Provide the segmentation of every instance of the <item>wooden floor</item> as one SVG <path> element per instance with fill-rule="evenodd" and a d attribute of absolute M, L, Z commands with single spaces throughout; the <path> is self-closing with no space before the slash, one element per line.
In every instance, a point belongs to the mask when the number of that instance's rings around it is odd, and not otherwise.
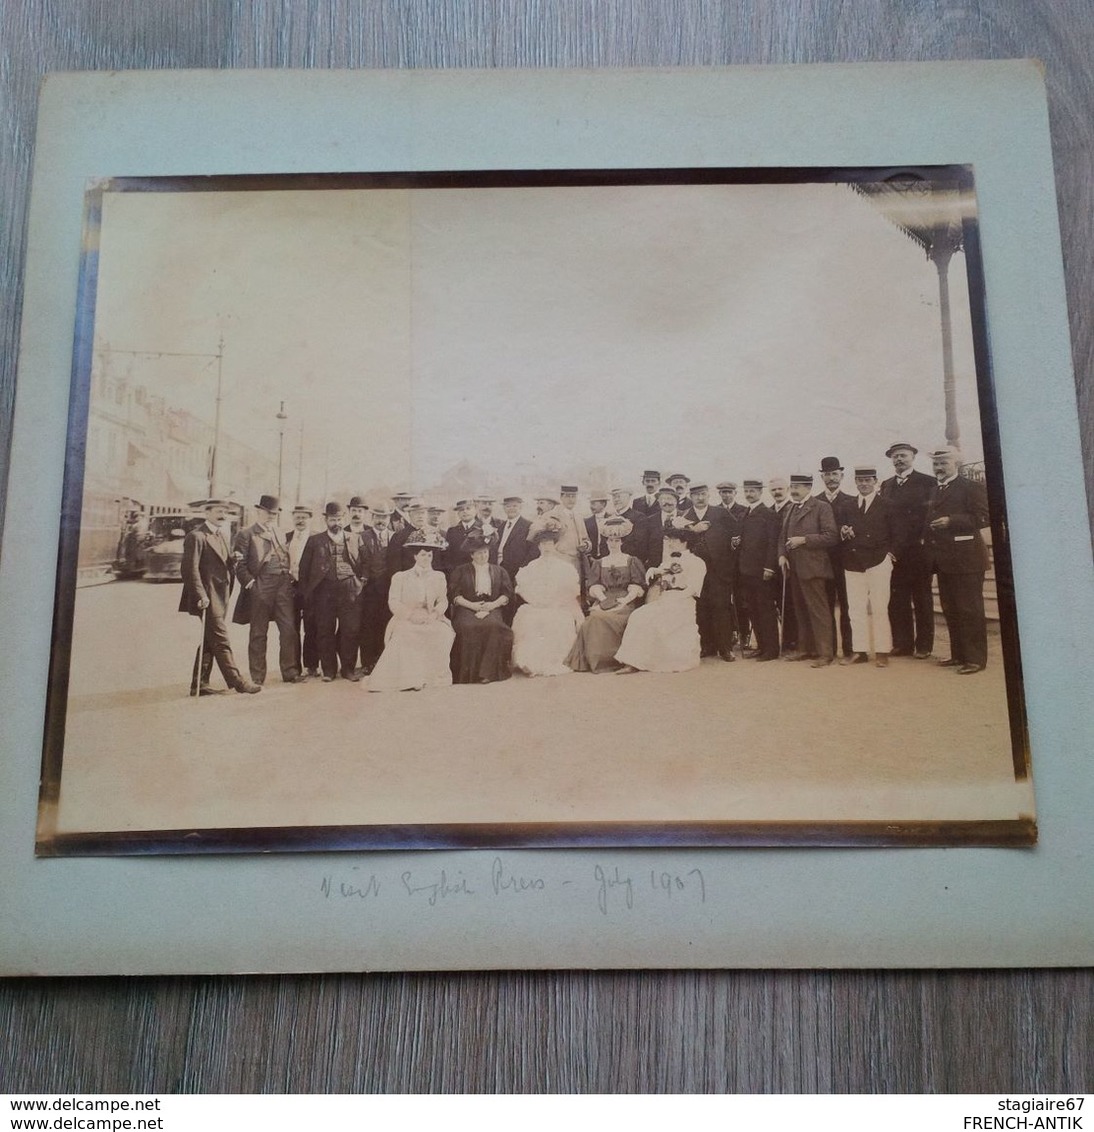
<path fill-rule="evenodd" d="M 1094 975 L 1067 970 L 975 972 L 736 972 L 497 974 L 58 980 L 11 980 L 0 987 L 0 1091 L 87 1092 L 172 1091 L 966 1091 L 1066 1092 L 1094 1088 Z M 1089 0 L 858 0 L 811 6 L 795 0 L 606 0 L 602 3 L 458 0 L 281 0 L 249 4 L 244 0 L 111 0 L 15 0 L 0 6 L 0 479 L 6 483 L 36 88 L 44 71 L 146 67 L 553 67 L 1038 57 L 1045 63 L 1088 485 L 1094 460 L 1094 14 Z"/>

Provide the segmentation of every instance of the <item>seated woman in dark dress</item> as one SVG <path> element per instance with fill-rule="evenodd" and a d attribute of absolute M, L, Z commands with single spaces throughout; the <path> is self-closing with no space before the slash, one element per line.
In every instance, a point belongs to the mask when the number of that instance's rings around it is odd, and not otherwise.
<path fill-rule="evenodd" d="M 645 591 L 645 570 L 641 560 L 624 553 L 621 548 L 622 541 L 630 535 L 634 525 L 628 520 L 618 515 L 603 522 L 603 536 L 609 551 L 602 559 L 593 559 L 588 563 L 587 590 L 590 601 L 590 611 L 565 662 L 573 671 L 598 673 L 613 671 L 620 667 L 615 657 L 631 613 L 641 601 Z"/>
<path fill-rule="evenodd" d="M 452 610 L 452 626 L 455 632 L 455 641 L 450 658 L 454 683 L 487 683 L 506 679 L 511 675 L 512 631 L 505 623 L 501 610 L 513 600 L 513 586 L 508 574 L 502 567 L 489 563 L 490 546 L 479 531 L 473 531 L 462 544 L 461 553 L 470 555 L 471 561 L 457 566 L 450 574 L 448 592 Z"/>

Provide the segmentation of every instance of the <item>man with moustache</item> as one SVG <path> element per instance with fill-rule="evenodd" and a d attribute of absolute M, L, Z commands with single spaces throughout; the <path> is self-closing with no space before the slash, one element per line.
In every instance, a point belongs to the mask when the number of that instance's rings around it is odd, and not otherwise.
<path fill-rule="evenodd" d="M 500 530 L 497 554 L 498 564 L 504 569 L 511 580 L 515 579 L 517 573 L 521 568 L 538 555 L 538 549 L 527 539 L 531 524 L 522 514 L 523 499 L 515 494 L 503 498 L 503 507 L 506 517 Z M 511 625 L 517 609 L 522 602 L 514 593 L 514 598 L 501 611 L 503 619 L 507 625 Z"/>
<path fill-rule="evenodd" d="M 826 500 L 810 495 L 814 477 L 808 474 L 795 474 L 790 479 L 791 506 L 787 508 L 780 536 L 781 542 L 780 566 L 788 578 L 788 588 L 795 606 L 801 653 L 796 659 L 811 659 L 813 668 L 826 667 L 834 662 L 834 634 L 826 584 L 833 575 L 829 549 L 838 543 L 839 537 L 832 510 Z"/>
<path fill-rule="evenodd" d="M 826 586 L 829 604 L 832 611 L 834 634 L 837 627 L 841 650 L 844 657 L 850 657 L 854 654 L 853 641 L 853 631 L 849 611 L 841 547 L 837 544 L 829 553 L 833 573 Z M 826 456 L 821 460 L 820 473 L 824 487 L 816 496 L 828 502 L 835 516 L 840 514 L 844 507 L 855 502 L 855 496 L 841 490 L 844 469 L 838 457 Z"/>
<path fill-rule="evenodd" d="M 305 600 L 313 606 L 317 628 L 322 681 L 331 683 L 339 673 L 345 680 L 360 681 L 356 666 L 360 638 L 361 596 L 368 582 L 379 575 L 376 537 L 371 530 L 360 536 L 349 532 L 342 527 L 345 513 L 340 503 L 328 502 L 324 513 L 326 530 L 309 537 L 300 561 L 300 578 Z"/>
<path fill-rule="evenodd" d="M 841 542 L 840 546 L 845 575 L 852 627 L 856 648 L 853 658 L 844 658 L 840 664 L 859 664 L 868 662 L 868 647 L 873 640 L 876 667 L 887 667 L 892 644 L 888 613 L 892 567 L 892 531 L 891 512 L 887 503 L 877 492 L 877 472 L 873 466 L 860 465 L 855 468 L 854 476 L 858 497 L 856 501 L 842 506 L 836 516 Z"/>
<path fill-rule="evenodd" d="M 653 511 L 639 510 L 632 501 L 630 489 L 623 486 L 619 486 L 611 488 L 611 504 L 609 508 L 611 515 L 627 519 L 635 526 L 643 519 L 648 517 L 657 511 L 656 500 L 656 492 L 654 496 L 654 506 Z M 644 497 L 637 497 L 644 501 Z"/>
<path fill-rule="evenodd" d="M 183 587 L 178 610 L 203 619 L 203 640 L 196 653 L 190 690 L 190 695 L 207 696 L 222 694 L 208 684 L 214 659 L 228 687 L 238 692 L 252 694 L 260 692 L 262 687 L 243 677 L 233 658 L 226 622 L 228 601 L 234 581 L 230 552 L 223 528 L 231 506 L 225 499 L 209 499 L 192 504 L 193 509 L 204 509 L 206 521 L 186 534 L 184 541 L 181 570 Z"/>
<path fill-rule="evenodd" d="M 727 662 L 735 661 L 733 650 L 733 579 L 736 563 L 736 552 L 731 543 L 738 523 L 723 508 L 709 505 L 709 486 L 704 483 L 692 483 L 689 488 L 690 506 L 683 516 L 695 537 L 690 549 L 706 563 L 707 568 L 696 608 L 696 616 L 700 637 L 700 657 L 718 657 Z"/>
<path fill-rule="evenodd" d="M 987 549 L 980 531 L 990 523 L 987 495 L 983 485 L 960 475 L 961 458 L 956 448 L 945 446 L 930 453 L 936 485 L 928 506 L 924 535 L 924 544 L 929 564 L 938 576 L 939 594 L 950 640 L 950 658 L 938 662 L 941 667 L 954 668 L 962 676 L 983 671 L 987 663 L 986 619 L 983 596 L 984 577 L 989 564 Z"/>
<path fill-rule="evenodd" d="M 295 620 L 297 635 L 297 667 L 302 673 L 300 681 L 317 676 L 319 663 L 318 642 L 314 612 L 305 604 L 299 578 L 299 567 L 304 548 L 310 535 L 310 527 L 313 511 L 307 507 L 298 504 L 292 511 L 293 528 L 286 533 L 285 540 L 289 555 L 289 571 L 293 586 Z"/>
<path fill-rule="evenodd" d="M 616 513 L 635 522 L 637 517 L 646 518 L 653 516 L 659 511 L 657 495 L 660 487 L 660 473 L 656 470 L 645 470 L 642 477 L 644 493 L 631 499 L 627 507 L 620 509 L 620 501 L 615 501 Z M 628 510 L 634 511 L 634 515 L 627 514 Z M 616 493 L 613 489 L 613 500 Z"/>
<path fill-rule="evenodd" d="M 751 636 L 751 624 L 743 599 L 738 597 L 738 571 L 737 554 L 740 544 L 741 524 L 748 509 L 736 501 L 737 485 L 734 481 L 722 481 L 715 486 L 721 502 L 713 505 L 714 509 L 725 511 L 730 522 L 731 546 L 734 557 L 734 573 L 732 583 L 732 610 L 735 640 L 740 644 L 742 651 L 746 649 Z"/>
<path fill-rule="evenodd" d="M 240 584 L 240 594 L 233 616 L 233 623 L 249 625 L 248 657 L 251 680 L 261 686 L 266 680 L 268 628 L 271 619 L 275 621 L 279 637 L 279 665 L 282 681 L 295 684 L 299 676 L 294 598 L 288 550 L 277 523 L 280 507 L 278 498 L 263 494 L 255 506 L 256 522 L 238 533 L 233 550 L 236 577 Z"/>
<path fill-rule="evenodd" d="M 748 656 L 759 661 L 778 660 L 780 651 L 778 617 L 774 587 L 778 569 L 780 524 L 773 512 L 761 502 L 763 485 L 759 479 L 747 479 L 743 481 L 745 513 L 741 520 L 737 565 L 737 584 L 736 595 L 744 606 L 757 640 L 757 648 Z"/>
<path fill-rule="evenodd" d="M 689 509 L 690 501 L 688 490 L 690 483 L 690 478 L 681 473 L 673 473 L 666 478 L 667 485 L 673 489 L 677 497 L 678 512 L 682 513 Z"/>
<path fill-rule="evenodd" d="M 489 550 L 489 564 L 496 565 L 500 530 L 503 524 L 501 520 L 494 517 L 493 512 L 495 501 L 491 496 L 481 495 L 475 498 L 476 514 L 476 520 L 488 544 Z"/>
<path fill-rule="evenodd" d="M 792 598 L 787 587 L 787 575 L 781 569 L 778 575 L 769 582 L 781 621 L 781 650 L 784 655 L 791 656 L 798 652 L 798 626 Z M 773 501 L 771 509 L 779 533 L 786 516 L 787 510 L 792 504 L 789 495 L 788 481 L 782 477 L 774 477 L 768 481 L 768 489 Z M 783 553 L 780 544 L 779 553 Z"/>
<path fill-rule="evenodd" d="M 414 568 L 415 563 L 415 550 L 406 548 L 407 542 L 426 534 L 428 527 L 428 516 L 425 504 L 420 500 L 414 499 L 406 506 L 406 523 L 402 529 L 396 532 L 389 543 L 388 552 L 388 566 L 392 574 Z M 472 516 L 472 526 L 476 525 Z M 453 560 L 452 565 L 459 564 Z"/>
<path fill-rule="evenodd" d="M 350 532 L 359 536 L 368 524 L 370 512 L 366 499 L 359 495 L 354 495 L 347 504 L 348 520 L 345 529 Z"/>
<path fill-rule="evenodd" d="M 890 508 L 893 531 L 893 552 L 895 559 L 891 580 L 891 593 L 888 611 L 892 635 L 892 655 L 928 659 L 933 652 L 935 621 L 930 566 L 923 543 L 923 535 L 929 503 L 935 488 L 935 478 L 913 469 L 918 449 L 906 442 L 896 442 L 885 453 L 892 462 L 895 474 L 882 483 L 879 490 Z"/>
<path fill-rule="evenodd" d="M 687 525 L 686 520 L 678 520 L 677 507 L 678 498 L 674 489 L 664 485 L 658 492 L 659 512 L 642 521 L 632 533 L 633 550 L 629 552 L 641 560 L 647 569 L 661 564 L 663 553 L 665 532 L 675 527 Z"/>
<path fill-rule="evenodd" d="M 391 527 L 392 512 L 387 507 L 379 506 L 372 510 L 372 533 L 376 542 L 375 560 L 376 572 L 364 589 L 361 600 L 360 653 L 360 667 L 363 675 L 370 674 L 383 650 L 385 631 L 391 616 L 388 601 L 391 578 L 396 569 L 393 565 L 399 555 L 390 553 L 390 547 L 397 533 Z"/>

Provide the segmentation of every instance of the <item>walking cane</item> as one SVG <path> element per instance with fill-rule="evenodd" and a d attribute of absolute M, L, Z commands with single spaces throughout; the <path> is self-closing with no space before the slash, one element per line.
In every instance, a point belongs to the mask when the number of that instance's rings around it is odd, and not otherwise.
<path fill-rule="evenodd" d="M 201 611 L 201 635 L 197 657 L 196 667 L 190 691 L 191 696 L 196 697 L 200 696 L 201 678 L 203 663 L 205 629 L 208 606 L 204 606 Z"/>

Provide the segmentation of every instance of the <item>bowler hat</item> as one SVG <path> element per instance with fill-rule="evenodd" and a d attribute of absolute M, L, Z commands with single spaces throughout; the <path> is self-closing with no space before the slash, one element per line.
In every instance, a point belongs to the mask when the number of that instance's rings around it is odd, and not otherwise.
<path fill-rule="evenodd" d="M 839 458 L 835 456 L 826 456 L 821 460 L 820 469 L 821 473 L 844 470 Z"/>
<path fill-rule="evenodd" d="M 257 508 L 272 513 L 277 513 L 280 509 L 279 499 L 271 495 L 262 495 L 258 503 L 254 505 Z"/>
<path fill-rule="evenodd" d="M 340 503 L 335 501 L 330 501 L 325 505 L 324 516 L 328 518 L 333 517 L 341 517 L 344 513 L 344 509 Z"/>

